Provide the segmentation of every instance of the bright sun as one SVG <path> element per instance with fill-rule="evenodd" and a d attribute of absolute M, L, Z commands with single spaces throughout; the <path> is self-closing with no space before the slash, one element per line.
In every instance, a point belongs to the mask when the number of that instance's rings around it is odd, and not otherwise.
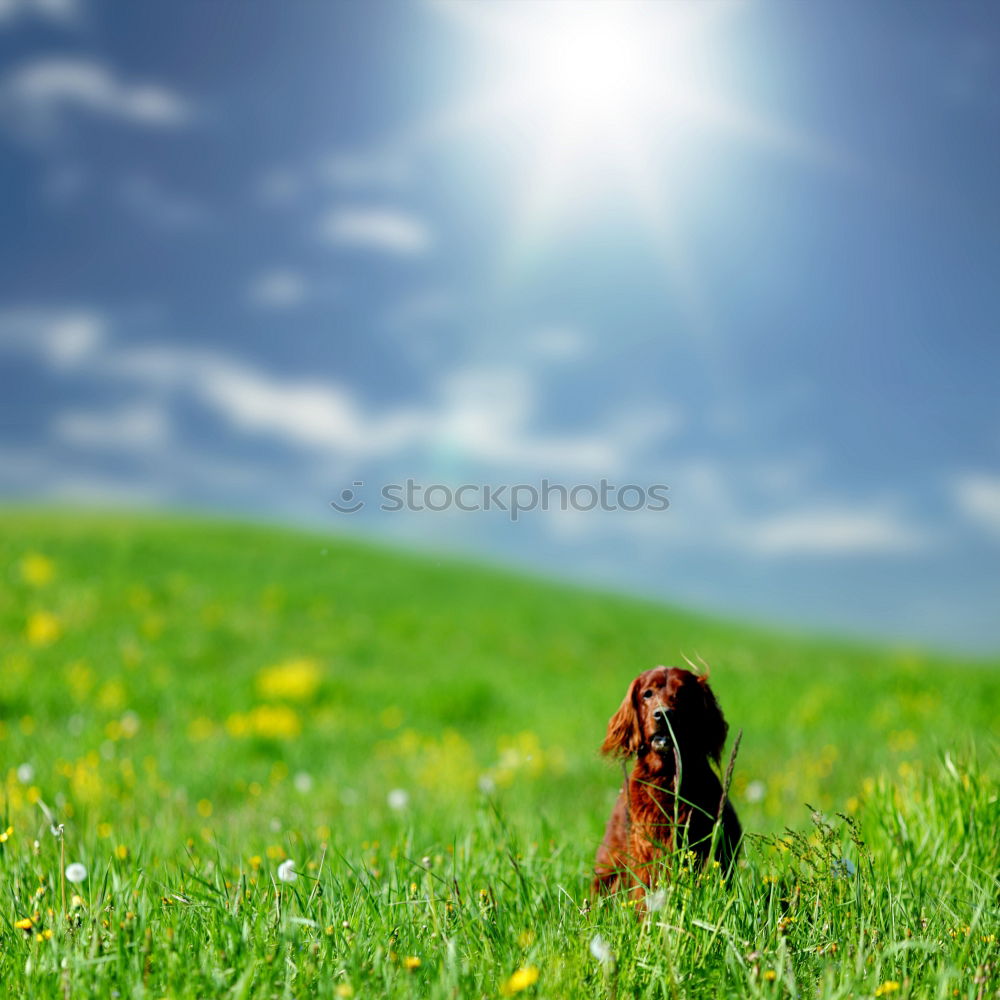
<path fill-rule="evenodd" d="M 539 23 L 521 39 L 521 43 L 511 53 L 510 74 L 516 78 L 543 118 L 550 118 L 550 124 L 569 125 L 593 136 L 602 129 L 613 128 L 621 119 L 649 106 L 651 92 L 663 82 L 646 40 L 642 36 L 632 18 L 614 10 L 603 11 L 598 18 L 591 9 L 564 23 L 552 17 Z"/>
<path fill-rule="evenodd" d="M 666 245 L 674 240 L 671 218 L 678 202 L 690 197 L 697 180 L 699 147 L 706 132 L 801 153 L 801 139 L 721 93 L 719 29 L 738 5 L 714 0 L 663 0 L 659 4 L 618 0 L 507 0 L 444 0 L 437 5 L 468 31 L 478 80 L 471 95 L 430 123 L 428 137 L 473 133 L 512 166 L 516 197 L 513 212 L 520 238 L 534 244 L 586 215 L 584 208 L 612 198 L 616 209 L 630 206 Z"/>

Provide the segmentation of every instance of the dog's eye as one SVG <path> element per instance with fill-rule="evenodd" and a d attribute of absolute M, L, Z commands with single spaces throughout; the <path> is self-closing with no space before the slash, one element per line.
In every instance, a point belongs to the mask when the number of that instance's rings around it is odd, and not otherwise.
<path fill-rule="evenodd" d="M 648 699 L 652 697 L 653 693 L 652 689 L 648 689 L 644 692 L 643 697 L 644 699 Z"/>

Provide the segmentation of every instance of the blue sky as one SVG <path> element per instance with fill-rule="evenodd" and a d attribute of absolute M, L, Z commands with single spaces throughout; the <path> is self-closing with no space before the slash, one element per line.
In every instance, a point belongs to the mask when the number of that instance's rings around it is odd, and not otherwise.
<path fill-rule="evenodd" d="M 0 489 L 7 498 L 204 508 L 285 520 L 488 557 L 739 617 L 978 650 L 1000 646 L 1000 418 L 997 395 L 1000 246 L 1000 18 L 992 4 L 588 3 L 190 2 L 109 4 L 71 0 L 0 0 L 0 389 Z M 382 483 L 668 483 L 669 512 L 531 512 L 512 525 L 501 513 L 382 513 L 375 502 Z M 337 515 L 328 502 L 357 480 L 368 505 L 356 516 Z"/>

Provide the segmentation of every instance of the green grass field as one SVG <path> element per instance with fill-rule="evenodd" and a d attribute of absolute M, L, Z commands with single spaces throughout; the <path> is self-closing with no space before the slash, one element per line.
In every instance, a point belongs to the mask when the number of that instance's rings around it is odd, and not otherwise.
<path fill-rule="evenodd" d="M 317 536 L 223 522 L 7 511 L 0 532 L 0 992 L 25 997 L 586 997 L 998 997 L 1000 665 L 757 631 L 642 602 Z M 597 754 L 606 722 L 636 672 L 659 663 L 680 663 L 682 654 L 706 659 L 733 735 L 743 729 L 732 794 L 749 837 L 732 882 L 677 864 L 644 920 L 624 898 L 588 904 L 590 865 L 622 773 Z M 82 882 L 64 877 L 70 864 L 86 867 Z"/>

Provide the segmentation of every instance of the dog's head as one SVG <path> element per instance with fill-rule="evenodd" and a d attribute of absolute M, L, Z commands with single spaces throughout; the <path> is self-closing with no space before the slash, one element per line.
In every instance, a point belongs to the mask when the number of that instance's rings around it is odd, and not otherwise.
<path fill-rule="evenodd" d="M 626 757 L 636 754 L 643 756 L 651 752 L 662 755 L 667 762 L 673 760 L 675 742 L 682 757 L 699 754 L 719 762 L 728 727 L 706 677 L 681 668 L 659 666 L 641 674 L 632 682 L 620 707 L 609 721 L 607 733 L 601 749 L 604 754 Z"/>

